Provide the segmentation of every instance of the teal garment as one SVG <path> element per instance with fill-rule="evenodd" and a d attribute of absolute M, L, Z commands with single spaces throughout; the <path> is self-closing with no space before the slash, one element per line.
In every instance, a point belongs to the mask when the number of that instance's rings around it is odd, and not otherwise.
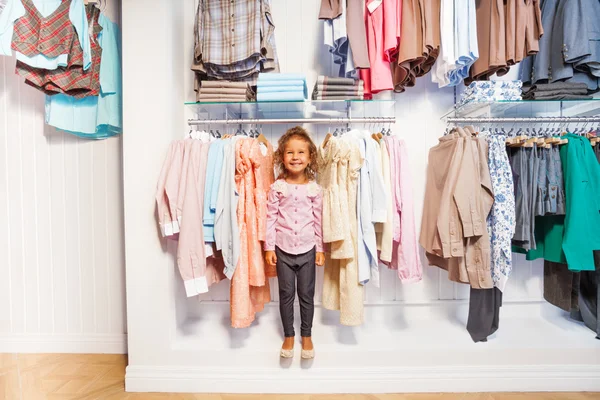
<path fill-rule="evenodd" d="M 526 254 L 526 260 L 530 261 L 542 258 L 548 261 L 565 264 L 567 263 L 565 255 L 562 246 L 564 231 L 564 215 L 548 215 L 536 217 L 535 233 L 536 245 L 536 249 L 532 249 L 528 251 L 513 245 L 512 251 L 516 253 Z"/>
<path fill-rule="evenodd" d="M 46 123 L 58 129 L 83 138 L 92 139 L 103 139 L 113 136 L 122 132 L 122 94 L 120 48 L 120 38 L 118 26 L 102 14 L 98 20 L 103 29 L 98 40 L 102 50 L 102 56 L 100 68 L 100 95 L 87 97 L 80 99 L 61 94 L 46 97 Z"/>
<path fill-rule="evenodd" d="M 568 139 L 568 143 L 560 147 L 560 153 L 565 183 L 565 190 L 566 212 L 564 224 L 564 233 L 562 245 L 569 269 L 573 271 L 591 271 L 595 270 L 593 251 L 600 250 L 600 167 L 588 139 L 574 134 L 568 134 L 562 137 Z"/>
<path fill-rule="evenodd" d="M 224 155 L 224 147 L 229 139 L 213 141 L 210 146 L 207 158 L 207 164 L 205 185 L 204 192 L 203 233 L 205 242 L 215 242 L 215 234 L 214 227 L 216 212 L 216 203 L 219 190 L 219 186 L 221 179 L 221 173 L 223 165 Z"/>

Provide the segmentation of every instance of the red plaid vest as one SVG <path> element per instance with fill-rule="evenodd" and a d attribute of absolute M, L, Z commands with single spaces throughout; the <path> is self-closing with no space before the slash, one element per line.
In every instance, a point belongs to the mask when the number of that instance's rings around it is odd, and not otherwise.
<path fill-rule="evenodd" d="M 71 0 L 63 0 L 57 9 L 46 18 L 37 9 L 32 0 L 21 0 L 25 10 L 25 15 L 15 21 L 13 37 L 11 45 L 12 49 L 30 57 L 41 54 L 49 58 L 55 58 L 62 54 L 70 54 L 69 60 L 69 64 L 78 63 L 83 66 L 83 56 L 76 31 L 70 20 L 69 15 Z M 75 53 L 79 47 L 79 55 Z"/>
<path fill-rule="evenodd" d="M 86 13 L 92 34 L 90 36 L 92 63 L 88 70 L 84 71 L 82 65 L 72 64 L 70 62 L 68 67 L 60 67 L 55 70 L 46 70 L 34 68 L 22 62 L 17 61 L 16 72 L 24 78 L 26 83 L 50 95 L 61 93 L 78 98 L 90 96 L 98 96 L 100 92 L 100 83 L 99 78 L 102 50 L 98 42 L 98 37 L 102 30 L 98 22 L 100 10 L 91 4 L 86 7 Z M 74 41 L 78 46 L 79 50 L 77 57 L 82 57 L 82 50 L 76 35 Z"/>

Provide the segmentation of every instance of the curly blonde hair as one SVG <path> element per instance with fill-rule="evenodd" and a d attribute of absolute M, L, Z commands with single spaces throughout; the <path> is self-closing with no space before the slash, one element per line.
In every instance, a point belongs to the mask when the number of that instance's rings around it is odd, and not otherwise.
<path fill-rule="evenodd" d="M 283 163 L 283 154 L 288 141 L 293 138 L 303 140 L 308 143 L 310 160 L 308 165 L 304 172 L 308 180 L 314 180 L 317 172 L 317 148 L 309 134 L 305 129 L 299 126 L 287 130 L 284 135 L 282 135 L 278 141 L 278 147 L 274 154 L 274 162 L 277 173 L 277 179 L 285 179 L 287 176 L 287 172 Z"/>

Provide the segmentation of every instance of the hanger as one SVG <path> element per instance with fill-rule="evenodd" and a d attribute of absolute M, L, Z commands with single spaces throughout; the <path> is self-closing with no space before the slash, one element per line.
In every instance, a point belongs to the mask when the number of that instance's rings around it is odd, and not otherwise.
<path fill-rule="evenodd" d="M 262 128 L 261 126 L 261 131 L 260 133 L 256 138 L 259 142 L 263 144 L 267 147 L 268 147 L 269 143 L 268 139 L 262 134 Z M 256 131 L 258 134 L 258 129 Z"/>

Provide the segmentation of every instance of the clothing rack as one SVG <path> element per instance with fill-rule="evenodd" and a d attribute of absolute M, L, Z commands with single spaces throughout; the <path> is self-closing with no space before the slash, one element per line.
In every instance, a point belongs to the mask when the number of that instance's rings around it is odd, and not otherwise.
<path fill-rule="evenodd" d="M 600 116 L 593 116 L 591 117 L 462 117 L 458 118 L 450 117 L 446 119 L 447 124 L 455 123 L 453 124 L 464 123 L 600 123 Z"/>
<path fill-rule="evenodd" d="M 328 118 L 292 118 L 270 119 L 251 118 L 235 119 L 192 119 L 188 120 L 188 125 L 220 124 L 254 124 L 258 125 L 267 124 L 338 124 L 365 123 L 380 123 L 387 124 L 396 122 L 396 116 L 390 117 L 364 117 Z"/>

